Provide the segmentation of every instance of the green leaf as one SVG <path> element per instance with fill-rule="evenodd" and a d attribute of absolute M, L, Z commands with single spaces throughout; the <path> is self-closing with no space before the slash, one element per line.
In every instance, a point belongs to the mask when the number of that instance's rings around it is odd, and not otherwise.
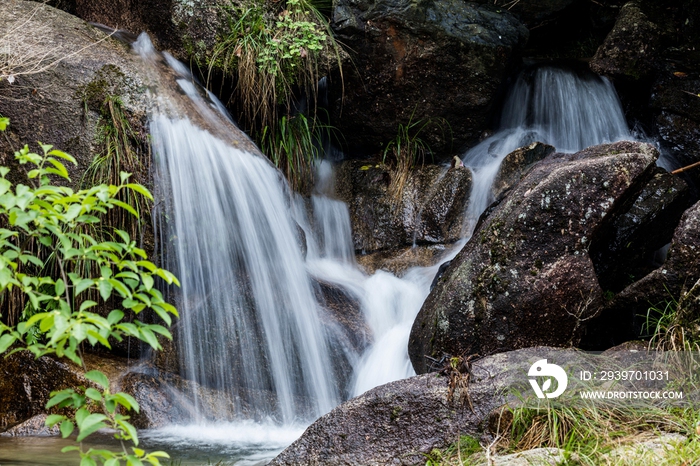
<path fill-rule="evenodd" d="M 70 436 L 74 430 L 75 426 L 74 423 L 69 420 L 66 420 L 61 423 L 60 427 L 60 431 L 63 438 L 66 438 Z"/>
<path fill-rule="evenodd" d="M 91 387 L 86 389 L 85 394 L 87 397 L 93 400 L 98 402 L 102 400 L 102 395 L 99 391 L 94 388 Z"/>
<path fill-rule="evenodd" d="M 48 427 L 52 427 L 56 424 L 66 419 L 67 418 L 63 415 L 53 414 L 46 417 L 45 424 Z"/>
<path fill-rule="evenodd" d="M 121 321 L 124 316 L 124 312 L 123 311 L 114 309 L 116 310 L 111 311 L 109 315 L 107 316 L 107 320 L 111 326 Z"/>
<path fill-rule="evenodd" d="M 95 432 L 100 429 L 107 427 L 107 425 L 103 421 L 108 418 L 103 414 L 94 413 L 88 416 L 79 424 L 80 432 L 76 440 L 79 442 L 91 434 Z"/>
<path fill-rule="evenodd" d="M 147 290 L 151 290 L 154 284 L 154 280 L 152 276 L 148 274 L 142 273 L 141 276 L 144 286 Z"/>
<path fill-rule="evenodd" d="M 130 183 L 132 184 L 127 184 L 123 186 L 126 188 L 131 189 L 131 190 L 139 193 L 145 197 L 150 200 L 153 200 L 153 196 L 147 188 L 141 185 Z"/>
<path fill-rule="evenodd" d="M 0 353 L 4 353 L 16 340 L 16 337 L 10 334 L 4 334 L 0 339 Z"/>
<path fill-rule="evenodd" d="M 98 286 L 100 294 L 103 299 L 103 300 L 107 301 L 111 295 L 113 287 L 111 283 L 109 283 L 109 281 L 102 279 L 103 280 L 98 280 Z"/>
<path fill-rule="evenodd" d="M 88 337 L 92 337 L 93 338 L 104 346 L 110 349 L 111 349 L 111 345 L 110 345 L 108 340 L 98 332 L 97 332 L 93 330 L 89 330 L 87 333 Z M 94 342 L 91 342 L 93 345 L 94 347 Z"/>
<path fill-rule="evenodd" d="M 138 402 L 130 395 L 126 393 L 120 392 L 113 395 L 113 399 L 118 403 L 125 407 L 128 410 L 134 410 L 137 414 L 141 411 Z"/>
<path fill-rule="evenodd" d="M 80 307 L 79 312 L 84 312 L 84 311 L 97 305 L 98 304 L 94 301 L 90 300 L 87 300 L 83 302 Z"/>
<path fill-rule="evenodd" d="M 97 463 L 92 458 L 88 457 L 84 457 L 81 459 L 80 466 L 97 466 Z"/>
<path fill-rule="evenodd" d="M 119 460 L 115 458 L 112 458 L 105 461 L 104 466 L 119 466 Z"/>
<path fill-rule="evenodd" d="M 75 286 L 75 293 L 76 297 L 78 295 L 90 287 L 94 284 L 94 281 L 90 279 L 81 279 Z"/>
<path fill-rule="evenodd" d="M 93 370 L 85 374 L 85 378 L 98 384 L 104 389 L 109 389 L 109 381 L 105 374 L 97 370 Z"/>
<path fill-rule="evenodd" d="M 0 131 L 5 131 L 7 127 L 10 123 L 10 119 L 6 117 L 0 117 Z"/>
<path fill-rule="evenodd" d="M 72 451 L 80 451 L 80 449 L 79 447 L 74 445 L 69 445 L 71 446 L 67 446 L 61 449 L 61 453 L 64 453 Z"/>

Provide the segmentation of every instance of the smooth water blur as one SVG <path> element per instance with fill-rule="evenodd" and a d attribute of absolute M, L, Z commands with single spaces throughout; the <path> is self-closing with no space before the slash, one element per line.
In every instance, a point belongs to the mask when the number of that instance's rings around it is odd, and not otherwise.
<path fill-rule="evenodd" d="M 521 72 L 506 98 L 498 131 L 465 153 L 462 158 L 464 164 L 473 171 L 473 186 L 467 215 L 469 224 L 473 227 L 481 214 L 494 199 L 490 189 L 504 157 L 515 149 L 526 146 L 534 142 L 542 142 L 554 146 L 558 152 L 575 152 L 593 145 L 632 139 L 620 102 L 613 85 L 605 78 L 588 73 L 583 76 L 566 69 L 545 66 Z"/>
<path fill-rule="evenodd" d="M 328 343 L 319 319 L 317 304 L 301 253 L 295 224 L 290 214 L 288 188 L 282 176 L 263 157 L 246 151 L 247 137 L 222 115 L 221 106 L 196 87 L 182 66 L 168 57 L 173 71 L 182 75 L 176 82 L 193 105 L 197 115 L 171 116 L 181 105 L 161 109 L 149 118 L 154 158 L 154 179 L 160 199 L 156 206 L 157 229 L 165 265 L 177 274 L 182 285 L 179 306 L 181 318 L 177 327 L 181 373 L 186 378 L 229 394 L 247 408 L 230 414 L 232 419 L 243 416 L 269 417 L 285 424 L 315 419 L 339 403 L 340 399 L 331 375 Z M 216 136 L 211 131 L 228 134 L 233 144 Z M 195 117 L 206 129 L 191 123 Z"/>

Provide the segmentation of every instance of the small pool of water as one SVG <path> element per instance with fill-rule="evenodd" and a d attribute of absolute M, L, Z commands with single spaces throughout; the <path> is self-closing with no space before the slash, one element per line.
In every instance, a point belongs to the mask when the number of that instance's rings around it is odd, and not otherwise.
<path fill-rule="evenodd" d="M 249 422 L 227 424 L 171 426 L 159 429 L 141 431 L 139 447 L 148 451 L 165 450 L 172 458 L 161 462 L 167 466 L 251 466 L 264 465 L 300 436 L 304 432 L 305 426 L 282 426 Z M 62 448 L 69 445 L 75 445 L 74 439 L 63 439 L 59 437 L 45 436 L 41 437 L 0 437 L 0 466 L 78 466 L 79 458 L 76 452 L 60 453 Z M 99 433 L 91 436 L 83 444 L 84 448 L 105 448 L 115 450 L 121 449 L 120 443 L 107 433 Z"/>

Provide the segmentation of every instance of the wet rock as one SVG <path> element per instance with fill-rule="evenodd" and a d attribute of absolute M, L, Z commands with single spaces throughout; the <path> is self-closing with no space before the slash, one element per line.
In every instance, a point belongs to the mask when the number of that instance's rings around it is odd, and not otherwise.
<path fill-rule="evenodd" d="M 670 153 L 674 167 L 684 167 L 700 161 L 700 118 L 696 120 L 680 115 L 663 111 L 656 118 L 656 126 L 662 146 Z M 696 189 L 700 188 L 700 166 L 684 172 L 684 176 L 688 176 Z M 695 98 L 700 101 L 700 98 Z"/>
<path fill-rule="evenodd" d="M 492 188 L 493 197 L 497 200 L 502 199 L 506 191 L 516 185 L 534 164 L 556 151 L 553 146 L 537 142 L 534 142 L 528 146 L 517 149 L 509 154 L 503 159 L 493 183 Z"/>
<path fill-rule="evenodd" d="M 203 53 L 214 48 L 218 34 L 222 33 L 226 24 L 224 13 L 228 1 L 215 0 L 204 3 L 178 0 L 75 0 L 75 14 L 87 21 L 98 23 L 116 29 L 128 30 L 134 36 L 146 31 L 159 49 L 168 51 L 180 59 L 187 59 L 192 54 Z"/>
<path fill-rule="evenodd" d="M 652 174 L 658 151 L 646 143 L 620 142 L 590 148 L 575 154 L 554 154 L 537 164 L 477 228 L 471 239 L 453 261 L 424 304 L 413 325 L 409 342 L 409 355 L 416 371 L 421 374 L 427 370 L 424 356 L 486 354 L 535 345 L 568 346 L 577 344 L 586 323 L 602 309 L 603 296 L 588 249 L 606 224 L 628 209 Z"/>
<path fill-rule="evenodd" d="M 68 361 L 46 356 L 36 359 L 31 353 L 24 351 L 0 359 L 0 433 L 18 426 L 10 435 L 26 435 L 38 426 L 38 421 L 33 417 L 47 413 L 45 407 L 52 391 L 91 385 L 89 381 L 83 377 L 84 371 Z M 85 355 L 85 362 L 88 370 L 100 370 L 107 375 L 112 383 L 112 388 L 116 388 L 117 380 L 120 374 L 126 370 L 129 361 L 116 358 L 104 358 L 94 355 Z M 48 413 L 63 412 L 52 409 Z M 31 419 L 35 420 L 19 427 Z"/>
<path fill-rule="evenodd" d="M 391 183 L 397 183 L 397 173 L 382 166 L 353 160 L 342 162 L 336 173 L 336 196 L 348 205 L 352 230 L 353 243 L 356 251 L 370 252 L 408 246 L 454 242 L 464 235 L 464 216 L 471 187 L 471 172 L 463 167 L 450 169 L 434 165 L 427 165 L 410 172 L 398 196 L 391 188 Z"/>
<path fill-rule="evenodd" d="M 591 367 L 586 361 L 586 356 L 574 351 L 563 352 L 545 348 L 530 348 L 490 356 L 473 362 L 468 388 L 472 409 L 464 396 L 466 391 L 458 387 L 452 397 L 448 397 L 448 378 L 434 374 L 424 374 L 377 387 L 340 405 L 311 425 L 302 436 L 271 462 L 270 466 L 295 465 L 319 465 L 336 466 L 388 464 L 412 465 L 425 463 L 425 454 L 436 448 L 444 448 L 453 443 L 460 434 L 478 437 L 486 428 L 486 422 L 490 413 L 510 400 L 515 400 L 514 393 L 524 393 L 530 390 L 526 373 L 531 364 L 540 359 L 547 358 L 559 364 L 570 363 L 576 367 Z"/>
<path fill-rule="evenodd" d="M 8 357 L 0 359 L 0 432 L 3 432 L 30 419 L 35 416 L 46 412 L 45 406 L 49 399 L 52 391 L 75 387 L 85 384 L 86 380 L 76 373 L 75 369 L 68 363 L 48 357 L 43 357 L 37 360 L 30 352 L 19 352 Z"/>
<path fill-rule="evenodd" d="M 409 247 L 386 251 L 381 251 L 357 256 L 357 261 L 367 274 L 373 274 L 378 270 L 382 270 L 387 271 L 399 277 L 403 276 L 411 267 L 428 267 L 439 263 L 446 250 L 445 244 Z"/>
<path fill-rule="evenodd" d="M 342 0 L 335 3 L 332 18 L 332 26 L 338 38 L 351 52 L 354 65 L 344 69 L 344 98 L 336 88 L 331 98 L 333 103 L 332 120 L 345 136 L 351 151 L 377 150 L 396 137 L 399 123 L 434 121 L 420 135 L 436 153 L 447 155 L 469 141 L 474 141 L 485 128 L 499 87 L 528 37 L 527 29 L 505 10 L 458 0 L 416 1 L 362 0 L 358 1 Z"/>
<path fill-rule="evenodd" d="M 642 334 L 650 306 L 663 310 L 668 302 L 679 299 L 682 291 L 690 289 L 700 277 L 700 261 L 697 256 L 700 245 L 700 202 L 686 210 L 674 232 L 665 262 L 659 267 L 627 287 L 609 301 L 600 315 L 590 323 L 588 333 L 583 341 L 585 349 L 597 349 L 606 348 L 638 337 Z"/>
<path fill-rule="evenodd" d="M 590 63 L 591 69 L 599 74 L 615 77 L 623 77 L 628 79 L 637 80 L 646 76 L 654 70 L 656 60 L 659 52 L 661 35 L 659 28 L 642 10 L 636 2 L 629 2 L 621 9 L 614 27 L 598 50 Z"/>

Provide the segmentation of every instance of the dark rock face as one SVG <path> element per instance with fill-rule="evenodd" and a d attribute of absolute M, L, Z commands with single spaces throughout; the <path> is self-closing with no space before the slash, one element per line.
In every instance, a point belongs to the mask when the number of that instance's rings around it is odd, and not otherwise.
<path fill-rule="evenodd" d="M 659 168 L 654 176 L 645 187 L 629 211 L 615 219 L 611 227 L 615 231 L 608 237 L 613 239 L 604 243 L 593 243 L 590 250 L 601 287 L 605 290 L 620 291 L 636 279 L 644 276 L 658 266 L 654 261 L 654 252 L 670 241 L 674 230 L 690 200 L 687 184 L 679 178 Z"/>
<path fill-rule="evenodd" d="M 47 357 L 35 359 L 33 354 L 26 352 L 18 352 L 6 358 L 0 358 L 0 433 L 26 421 L 35 416 L 46 412 L 45 407 L 52 391 L 76 387 L 88 383 L 70 363 Z"/>
<path fill-rule="evenodd" d="M 345 135 L 351 150 L 376 150 L 397 136 L 397 123 L 442 118 L 450 125 L 442 124 L 442 131 L 435 124 L 421 135 L 437 153 L 444 154 L 476 139 L 487 123 L 495 95 L 511 64 L 528 37 L 528 31 L 507 11 L 457 0 L 417 1 L 361 0 L 357 1 L 343 0 L 335 3 L 332 26 L 339 39 L 351 49 L 354 65 L 345 69 L 345 99 L 338 94 L 334 96 L 333 122 Z M 455 142 L 451 146 L 450 129 Z"/>
<path fill-rule="evenodd" d="M 673 236 L 666 260 L 662 265 L 631 285 L 615 296 L 613 300 L 607 304 L 601 315 L 592 321 L 583 342 L 582 347 L 589 349 L 598 349 L 610 346 L 639 337 L 644 327 L 648 310 L 652 305 L 662 310 L 666 303 L 673 299 L 679 300 L 682 290 L 689 290 L 700 277 L 700 262 L 697 251 L 700 246 L 700 201 L 684 212 Z"/>
<path fill-rule="evenodd" d="M 544 23 L 555 19 L 558 14 L 575 3 L 581 3 L 580 0 L 521 0 L 514 4 L 511 0 L 479 0 L 475 3 L 488 4 L 492 4 L 498 7 L 506 8 L 511 13 L 520 19 L 524 25 L 531 29 Z"/>
<path fill-rule="evenodd" d="M 653 71 L 660 45 L 661 33 L 658 26 L 644 13 L 637 3 L 629 2 L 623 6 L 612 30 L 597 51 L 590 64 L 592 70 L 596 73 L 614 77 L 623 77 L 636 80 L 646 76 Z"/>
<path fill-rule="evenodd" d="M 387 271 L 399 277 L 403 276 L 411 267 L 428 267 L 436 264 L 440 261 L 447 249 L 445 245 L 441 244 L 434 245 L 407 247 L 397 249 L 380 251 L 363 255 L 358 255 L 356 258 L 358 263 L 364 270 L 367 274 L 372 275 L 378 270 L 382 270 Z"/>
<path fill-rule="evenodd" d="M 538 345 L 569 346 L 577 344 L 586 321 L 599 313 L 603 303 L 603 296 L 588 249 L 597 236 L 608 229 L 604 225 L 626 211 L 651 176 L 658 153 L 652 146 L 642 143 L 621 142 L 589 148 L 571 155 L 554 154 L 533 167 L 527 175 L 476 229 L 472 238 L 452 262 L 427 299 L 413 325 L 409 342 L 409 354 L 417 373 L 427 371 L 424 356 L 490 354 L 500 351 Z"/>
<path fill-rule="evenodd" d="M 471 172 L 464 167 L 449 169 L 434 165 L 426 165 L 411 172 L 398 199 L 390 193 L 389 187 L 395 173 L 380 166 L 359 161 L 346 161 L 341 164 L 336 173 L 336 196 L 348 205 L 355 251 L 369 252 L 419 244 L 431 244 L 453 242 L 463 237 L 463 218 L 471 188 Z"/>
<path fill-rule="evenodd" d="M 224 25 L 222 14 L 226 1 L 192 2 L 177 0 L 75 0 L 74 13 L 87 21 L 105 25 L 111 28 L 125 30 L 136 36 L 142 32 L 147 32 L 158 49 L 168 51 L 183 61 L 192 55 L 212 49 L 216 42 L 217 34 L 221 32 Z"/>
<path fill-rule="evenodd" d="M 506 192 L 518 183 L 521 179 L 534 164 L 555 152 L 555 148 L 551 145 L 535 142 L 526 147 L 519 148 L 509 154 L 503 159 L 493 183 L 492 188 L 493 197 L 497 200 L 502 199 Z"/>

